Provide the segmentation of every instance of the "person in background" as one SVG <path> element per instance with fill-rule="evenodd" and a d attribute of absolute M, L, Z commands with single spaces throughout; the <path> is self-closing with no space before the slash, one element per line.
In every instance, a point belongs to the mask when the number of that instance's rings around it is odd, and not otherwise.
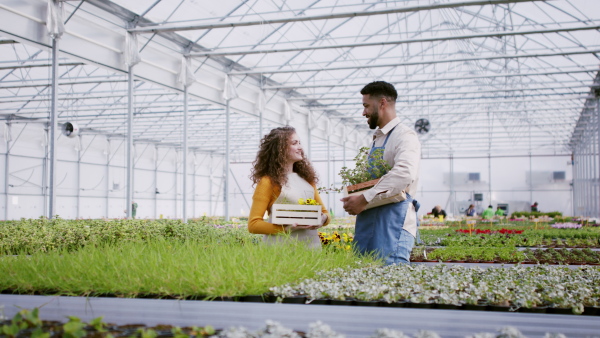
<path fill-rule="evenodd" d="M 137 211 L 138 205 L 135 201 L 132 201 L 132 205 L 131 212 L 132 218 L 135 219 Z"/>
<path fill-rule="evenodd" d="M 432 212 L 431 212 L 434 217 L 437 218 L 440 216 L 444 216 L 442 217 L 445 218 L 447 217 L 446 211 L 442 209 L 440 205 L 436 205 L 432 210 Z"/>
<path fill-rule="evenodd" d="M 293 127 L 286 126 L 271 130 L 261 141 L 257 156 L 253 163 L 250 178 L 256 186 L 251 207 L 248 225 L 249 232 L 255 234 L 263 234 L 265 242 L 278 242 L 277 233 L 289 232 L 291 237 L 301 241 L 307 241 L 310 248 L 320 248 L 321 244 L 317 229 L 328 224 L 330 218 L 316 187 L 318 177 L 312 165 L 305 156 L 298 135 Z M 297 204 L 296 200 L 312 198 L 321 206 L 322 214 L 320 225 L 300 225 L 296 224 L 280 225 L 271 223 L 271 206 L 276 203 Z M 268 222 L 263 219 L 266 211 L 270 216 Z"/>
<path fill-rule="evenodd" d="M 138 204 L 134 201 L 132 201 L 131 210 L 131 218 L 134 219 L 135 219 L 138 206 Z M 123 211 L 126 215 L 127 213 L 127 209 L 124 209 Z"/>
<path fill-rule="evenodd" d="M 504 210 L 501 209 L 500 206 L 498 206 L 496 212 L 495 211 L 495 216 L 505 216 Z"/>
<path fill-rule="evenodd" d="M 472 217 L 470 216 L 476 216 L 475 209 L 475 207 L 472 203 L 465 212 L 466 216 Z"/>
<path fill-rule="evenodd" d="M 488 208 L 483 211 L 482 216 L 483 219 L 490 220 L 493 218 L 494 214 L 493 206 L 491 205 L 489 205 Z"/>
<path fill-rule="evenodd" d="M 534 202 L 533 206 L 532 204 L 531 207 L 531 212 L 536 212 L 540 211 L 538 209 L 538 202 Z"/>

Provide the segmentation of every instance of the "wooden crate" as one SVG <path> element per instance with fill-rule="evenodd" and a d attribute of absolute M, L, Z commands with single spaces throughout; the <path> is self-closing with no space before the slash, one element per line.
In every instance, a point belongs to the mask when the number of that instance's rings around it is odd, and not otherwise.
<path fill-rule="evenodd" d="M 306 205 L 284 204 L 273 204 L 272 209 L 272 223 L 282 225 L 293 224 L 295 223 L 299 225 L 321 225 L 321 216 L 322 210 L 320 205 Z"/>
<path fill-rule="evenodd" d="M 357 193 L 362 193 L 362 191 L 367 190 L 372 187 L 378 183 L 380 179 L 378 179 L 380 178 L 364 182 L 349 186 L 345 187 L 344 186 L 344 190 L 345 194 L 352 195 L 359 194 Z"/>
<path fill-rule="evenodd" d="M 378 183 L 380 179 L 372 180 L 349 186 L 343 188 L 343 192 L 344 196 L 349 196 L 361 194 L 365 191 L 374 186 Z M 367 205 L 365 209 L 369 209 L 380 206 L 392 203 L 396 203 L 407 198 L 403 192 L 401 195 L 395 196 L 390 197 L 385 199 L 376 197 L 369 203 Z"/>

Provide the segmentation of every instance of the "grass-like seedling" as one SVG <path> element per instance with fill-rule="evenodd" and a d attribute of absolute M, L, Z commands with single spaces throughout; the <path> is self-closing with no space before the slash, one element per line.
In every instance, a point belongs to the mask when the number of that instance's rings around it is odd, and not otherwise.
<path fill-rule="evenodd" d="M 193 298 L 232 297 L 247 295 L 258 295 L 268 292 L 270 287 L 313 277 L 318 271 L 357 267 L 373 261 L 366 257 L 357 258 L 352 251 L 332 250 L 310 250 L 305 244 L 290 240 L 274 245 L 267 245 L 263 243 L 229 244 L 212 237 L 205 240 L 186 241 L 153 239 L 145 243 L 135 242 L 122 242 L 117 245 L 87 246 L 75 251 L 57 251 L 30 255 L 0 256 L 0 289 L 24 294 L 33 293 L 95 296 L 108 294 L 126 297 L 140 297 L 147 296 L 160 297 Z"/>

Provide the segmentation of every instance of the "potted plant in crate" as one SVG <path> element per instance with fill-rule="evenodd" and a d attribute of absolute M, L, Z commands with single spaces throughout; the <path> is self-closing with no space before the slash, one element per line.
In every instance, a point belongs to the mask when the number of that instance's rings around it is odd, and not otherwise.
<path fill-rule="evenodd" d="M 386 174 L 392 168 L 383 158 L 383 149 L 377 149 L 370 154 L 370 149 L 366 147 L 362 147 L 354 160 L 356 164 L 354 169 L 350 169 L 343 167 L 339 173 L 342 178 L 342 183 L 344 187 L 341 189 L 345 196 L 360 194 L 376 185 L 382 176 Z M 367 205 L 366 209 L 386 204 L 400 201 L 406 199 L 403 191 L 400 196 L 392 196 L 388 198 L 377 197 Z"/>
<path fill-rule="evenodd" d="M 366 190 L 374 186 L 384 174 L 392 168 L 383 158 L 383 151 L 380 149 L 375 150 L 372 155 L 373 158 L 372 163 L 369 163 L 369 155 L 370 149 L 367 147 L 362 147 L 354 159 L 355 161 L 355 169 L 349 169 L 343 166 L 339 174 L 342 179 L 343 189 L 351 195 L 361 191 Z"/>

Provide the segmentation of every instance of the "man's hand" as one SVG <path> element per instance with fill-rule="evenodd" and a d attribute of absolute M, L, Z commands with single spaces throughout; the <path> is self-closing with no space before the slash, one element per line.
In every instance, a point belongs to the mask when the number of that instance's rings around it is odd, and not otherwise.
<path fill-rule="evenodd" d="M 354 195 L 342 198 L 341 200 L 344 204 L 343 205 L 345 211 L 352 215 L 357 215 L 363 211 L 364 211 L 368 203 L 362 194 L 358 195 Z"/>

